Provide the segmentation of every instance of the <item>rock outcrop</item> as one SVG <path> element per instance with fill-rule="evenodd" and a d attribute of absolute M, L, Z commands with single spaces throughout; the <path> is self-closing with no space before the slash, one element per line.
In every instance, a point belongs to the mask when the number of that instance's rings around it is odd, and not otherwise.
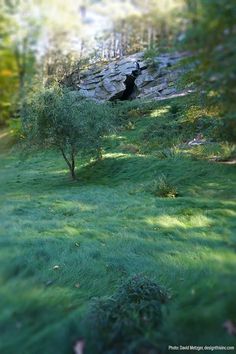
<path fill-rule="evenodd" d="M 96 65 L 85 71 L 80 72 L 76 71 L 71 75 L 65 79 L 63 83 L 71 87 L 74 91 L 79 91 L 82 96 L 101 101 L 118 99 L 123 100 L 138 98 L 163 99 L 171 95 L 181 93 L 176 84 L 178 79 L 182 75 L 183 70 L 176 66 L 182 59 L 188 55 L 187 53 L 180 53 L 162 54 L 151 60 L 144 60 L 144 53 L 135 54 L 100 66 Z"/>

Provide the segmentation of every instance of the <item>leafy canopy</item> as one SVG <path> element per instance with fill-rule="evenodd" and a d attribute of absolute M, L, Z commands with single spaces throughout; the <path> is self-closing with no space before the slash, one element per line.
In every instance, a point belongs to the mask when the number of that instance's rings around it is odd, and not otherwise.
<path fill-rule="evenodd" d="M 75 162 L 75 158 L 78 153 L 88 156 L 95 155 L 100 156 L 103 136 L 109 133 L 113 128 L 113 112 L 109 103 L 99 103 L 83 98 L 76 92 L 71 92 L 58 86 L 44 89 L 33 95 L 26 101 L 22 112 L 23 124 L 23 128 L 28 141 L 33 146 L 44 148 L 54 147 L 61 152 L 71 172 L 72 177 L 74 178 Z"/>

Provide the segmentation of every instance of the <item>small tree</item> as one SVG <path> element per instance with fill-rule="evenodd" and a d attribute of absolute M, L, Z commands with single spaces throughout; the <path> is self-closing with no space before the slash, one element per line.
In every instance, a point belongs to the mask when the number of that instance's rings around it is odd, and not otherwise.
<path fill-rule="evenodd" d="M 22 113 L 23 127 L 27 140 L 31 146 L 35 146 L 47 148 L 54 147 L 61 153 L 68 166 L 72 178 L 76 180 L 75 168 L 76 170 L 76 156 L 80 153 L 83 155 L 101 155 L 102 138 L 112 130 L 112 111 L 110 104 L 100 103 L 85 99 L 81 97 L 76 93 L 61 89 L 60 87 L 54 87 L 52 88 L 44 89 L 28 98 L 24 105 Z"/>

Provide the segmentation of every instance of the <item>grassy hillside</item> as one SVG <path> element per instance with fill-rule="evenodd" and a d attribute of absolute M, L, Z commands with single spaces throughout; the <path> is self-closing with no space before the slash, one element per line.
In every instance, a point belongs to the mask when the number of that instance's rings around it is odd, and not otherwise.
<path fill-rule="evenodd" d="M 224 160 L 233 151 L 229 145 L 216 143 L 217 117 L 213 128 L 214 112 L 204 112 L 202 106 L 191 98 L 181 97 L 175 100 L 142 104 L 138 103 L 124 103 L 115 108 L 121 113 L 123 127 L 114 136 L 106 138 L 103 161 L 82 161 L 78 170 L 78 182 L 71 182 L 63 161 L 57 153 L 52 151 L 32 155 L 27 158 L 14 148 L 2 151 L 0 158 L 1 169 L 0 195 L 1 241 L 0 254 L 1 271 L 0 304 L 0 353 L 5 354 L 36 354 L 73 353 L 73 342 L 82 336 L 91 337 L 92 328 L 85 328 L 83 324 L 92 298 L 113 294 L 117 286 L 130 275 L 142 273 L 164 286 L 168 291 L 171 297 L 164 316 L 163 325 L 157 336 L 158 346 L 165 354 L 167 345 L 234 345 L 235 339 L 222 327 L 226 320 L 236 321 L 235 299 L 236 295 L 236 254 L 235 220 L 236 212 L 234 194 L 236 185 L 234 164 L 215 162 L 211 158 L 220 157 Z M 175 198 L 161 198 L 155 195 L 162 174 L 179 195 Z M 205 145 L 189 148 L 184 143 L 194 138 L 201 131 L 209 142 Z M 91 344 L 87 343 L 87 354 L 97 354 L 91 339 Z"/>

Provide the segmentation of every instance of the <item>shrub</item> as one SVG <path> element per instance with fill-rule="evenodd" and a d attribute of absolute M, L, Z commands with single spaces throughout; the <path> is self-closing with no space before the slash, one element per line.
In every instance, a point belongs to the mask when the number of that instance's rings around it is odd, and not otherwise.
<path fill-rule="evenodd" d="M 102 137 L 107 134 L 112 130 L 112 111 L 108 104 L 99 104 L 83 98 L 74 93 L 56 86 L 51 88 L 45 89 L 35 94 L 24 103 L 22 114 L 23 126 L 28 142 L 32 145 L 47 148 L 52 146 L 56 148 L 62 155 L 67 164 L 73 179 L 75 179 L 76 156 L 80 153 L 86 155 L 95 154 L 99 157 L 101 153 Z"/>
<path fill-rule="evenodd" d="M 232 158 L 235 158 L 236 156 L 236 145 L 232 144 L 230 144 L 226 142 L 227 143 L 221 144 L 221 149 L 219 153 L 220 153 L 219 160 L 224 161 L 226 161 Z"/>
<path fill-rule="evenodd" d="M 236 113 L 235 112 L 226 114 L 222 120 L 222 125 L 221 125 L 219 134 L 222 139 L 231 142 L 235 143 L 236 141 Z"/>
<path fill-rule="evenodd" d="M 153 46 L 149 48 L 144 52 L 144 59 L 148 61 L 150 66 L 154 69 L 155 67 L 155 70 L 158 66 L 158 63 L 156 62 L 156 58 L 158 55 L 158 49 L 154 46 Z"/>
<path fill-rule="evenodd" d="M 181 106 L 179 104 L 175 103 L 173 103 L 170 108 L 169 112 L 173 115 L 177 115 L 181 110 Z"/>
<path fill-rule="evenodd" d="M 94 330 L 92 332 L 93 336 L 92 340 L 96 348 L 96 352 L 105 354 L 111 353 L 115 354 L 128 353 L 143 353 L 145 349 L 157 349 L 155 339 L 158 331 L 163 321 L 163 313 L 162 306 L 167 302 L 168 298 L 167 293 L 156 283 L 143 276 L 138 275 L 131 278 L 124 282 L 117 290 L 113 296 L 95 300 L 92 306 L 89 317 L 89 321 Z"/>
<path fill-rule="evenodd" d="M 185 156 L 184 155 L 183 153 L 180 149 L 180 148 L 174 145 L 170 148 L 167 148 L 160 150 L 157 156 L 161 159 L 167 159 L 169 158 L 174 159 Z"/>
<path fill-rule="evenodd" d="M 138 108 L 134 109 L 130 109 L 132 110 L 128 111 L 127 116 L 131 118 L 138 118 L 142 116 L 142 113 L 141 108 Z"/>
<path fill-rule="evenodd" d="M 158 50 L 155 46 L 151 46 L 151 47 L 145 50 L 144 55 L 144 59 L 152 59 L 158 56 Z"/>
<path fill-rule="evenodd" d="M 166 198 L 174 198 L 178 196 L 178 193 L 176 187 L 171 184 L 168 180 L 166 176 L 167 175 L 162 174 L 158 179 L 154 181 L 152 188 L 152 193 L 156 196 Z"/>
<path fill-rule="evenodd" d="M 116 118 L 117 123 L 121 125 L 125 124 L 128 122 L 126 121 L 137 119 L 148 113 L 151 110 L 156 107 L 157 103 L 154 101 L 148 101 L 141 99 L 137 100 L 125 101 L 118 101 L 115 103 L 113 103 L 113 107 L 115 112 Z"/>

